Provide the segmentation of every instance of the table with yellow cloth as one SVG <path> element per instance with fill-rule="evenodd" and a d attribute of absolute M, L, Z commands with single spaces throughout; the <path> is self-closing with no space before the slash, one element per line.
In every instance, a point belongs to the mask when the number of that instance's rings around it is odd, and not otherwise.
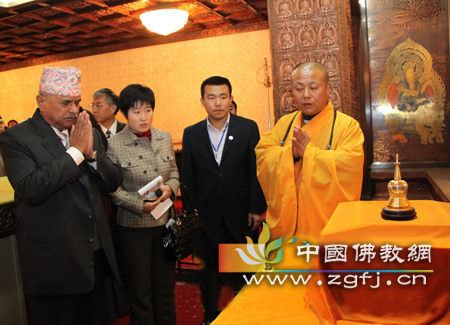
<path fill-rule="evenodd" d="M 7 178 L 8 177 L 0 177 L 0 204 L 5 204 L 14 202 L 14 191 Z"/>
<path fill-rule="evenodd" d="M 386 202 L 379 201 L 340 203 L 321 235 L 320 246 L 320 266 L 318 258 L 311 268 L 322 269 L 323 273 L 318 277 L 325 283 L 321 286 L 317 285 L 318 273 L 312 273 L 315 281 L 310 281 L 307 286 L 297 285 L 287 282 L 282 285 L 270 285 L 267 281 L 260 284 L 246 286 L 219 316 L 213 324 L 217 325 L 262 324 L 368 324 L 450 324 L 450 274 L 449 270 L 450 258 L 450 203 L 431 201 L 410 201 L 417 212 L 416 219 L 409 221 L 390 221 L 382 219 L 380 213 Z M 377 286 L 374 279 L 365 285 L 360 284 L 353 289 L 343 288 L 343 277 L 348 274 L 362 275 L 351 270 L 393 270 L 397 273 L 381 273 L 379 288 L 372 288 L 368 285 Z M 324 263 L 324 246 L 337 244 L 348 245 L 347 262 Z M 376 257 L 369 263 L 356 262 L 353 245 L 375 244 Z M 431 245 L 431 263 L 427 261 L 408 261 L 408 248 L 414 245 Z M 401 270 L 433 270 L 433 273 L 423 273 L 426 277 L 426 285 L 419 281 L 414 285 L 398 285 L 397 280 L 398 276 L 406 274 L 411 276 L 416 273 L 408 273 Z M 379 247 L 387 244 L 394 245 L 403 249 L 399 255 L 405 262 L 382 262 Z M 327 285 L 330 274 L 341 274 L 341 285 Z M 333 273 L 333 270 L 348 270 L 348 273 Z M 387 285 L 389 279 L 393 284 Z"/>

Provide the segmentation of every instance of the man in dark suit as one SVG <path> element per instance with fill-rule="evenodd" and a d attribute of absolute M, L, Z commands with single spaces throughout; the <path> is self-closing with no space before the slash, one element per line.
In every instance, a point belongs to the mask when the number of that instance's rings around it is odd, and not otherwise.
<path fill-rule="evenodd" d="M 37 101 L 38 107 L 32 118 L 4 132 L 0 138 L 0 146 L 3 156 L 7 175 L 14 189 L 17 218 L 16 232 L 19 257 L 28 315 L 30 324 L 101 324 L 104 285 L 103 280 L 106 267 L 119 279 L 113 246 L 106 217 L 106 203 L 103 194 L 115 191 L 121 182 L 120 170 L 106 155 L 101 144 L 99 132 L 92 129 L 88 114 L 84 112 L 79 113 L 81 71 L 72 67 L 57 68 L 47 67 L 43 71 Z"/>
<path fill-rule="evenodd" d="M 96 120 L 100 125 L 102 130 L 106 137 L 108 139 L 113 136 L 124 128 L 126 124 L 120 122 L 116 119 L 116 115 L 119 110 L 118 102 L 119 98 L 113 91 L 107 88 L 103 88 L 95 92 L 93 96 L 93 102 L 91 106 L 93 114 Z"/>
<path fill-rule="evenodd" d="M 94 128 L 95 124 L 102 133 L 102 137 L 105 141 L 104 145 L 106 152 L 108 149 L 108 140 L 124 129 L 127 123 L 121 123 L 116 119 L 116 115 L 119 110 L 119 98 L 111 89 L 103 88 L 94 93 L 91 106 L 92 114 L 95 119 L 95 123 L 91 120 Z M 128 314 L 127 306 L 125 296 L 123 292 L 122 287 L 117 285 L 117 282 L 112 280 L 111 283 L 112 290 L 106 290 L 112 292 L 107 297 L 107 303 L 105 307 L 105 323 L 113 323 L 118 318 L 120 318 Z M 123 287 L 125 288 L 126 284 L 123 262 L 119 247 L 119 240 L 117 218 L 118 206 L 109 201 L 109 218 L 110 228 L 116 253 L 116 257 L 119 269 Z"/>
<path fill-rule="evenodd" d="M 220 291 L 220 281 L 218 271 L 218 243 L 246 243 L 245 236 L 251 236 L 261 223 L 261 215 L 265 209 L 265 200 L 256 176 L 256 161 L 254 149 L 260 138 L 257 124 L 254 121 L 228 113 L 233 99 L 231 95 L 232 88 L 228 79 L 216 76 L 206 79 L 201 86 L 201 101 L 208 115 L 207 119 L 185 129 L 183 139 L 182 159 L 183 181 L 192 206 L 185 206 L 188 210 L 196 208 L 205 221 L 205 230 L 194 243 L 194 252 L 203 260 L 204 266 L 200 287 L 202 304 L 204 309 L 204 324 L 210 324 L 218 314 L 218 302 Z M 190 203 L 184 199 L 185 204 Z"/>

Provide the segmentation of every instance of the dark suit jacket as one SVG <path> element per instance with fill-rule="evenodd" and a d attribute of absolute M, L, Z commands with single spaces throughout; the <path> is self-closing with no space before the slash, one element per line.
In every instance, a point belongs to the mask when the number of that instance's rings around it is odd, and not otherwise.
<path fill-rule="evenodd" d="M 124 127 L 128 124 L 124 123 L 123 123 L 119 121 L 117 121 L 117 123 L 116 134 L 124 129 Z"/>
<path fill-rule="evenodd" d="M 265 199 L 257 179 L 256 168 L 256 159 L 254 149 L 260 138 L 257 124 L 251 120 L 231 114 L 220 167 L 215 160 L 208 133 L 206 119 L 185 129 L 183 137 L 182 157 L 183 183 L 187 187 L 186 191 L 194 208 L 196 208 L 205 221 L 205 226 L 210 238 L 216 237 L 221 233 L 220 228 L 225 224 L 238 242 L 245 241 L 245 236 L 250 235 L 250 228 L 248 224 L 248 213 L 263 213 L 265 209 Z M 188 209 L 192 209 L 187 201 L 183 200 Z"/>
<path fill-rule="evenodd" d="M 115 276 L 119 279 L 115 256 L 106 217 L 106 202 L 102 194 L 115 191 L 121 182 L 120 170 L 106 156 L 102 146 L 99 133 L 94 129 L 94 148 L 98 153 L 97 171 L 84 161 L 78 167 L 70 155 L 65 153 L 65 149 L 55 132 L 43 118 L 37 109 L 32 118 L 4 132 L 0 138 L 0 146 L 3 156 L 7 175 L 15 192 L 17 220 L 16 232 L 19 257 L 23 280 L 24 292 L 29 295 L 67 295 L 89 293 L 94 287 L 94 221 L 105 254 Z"/>

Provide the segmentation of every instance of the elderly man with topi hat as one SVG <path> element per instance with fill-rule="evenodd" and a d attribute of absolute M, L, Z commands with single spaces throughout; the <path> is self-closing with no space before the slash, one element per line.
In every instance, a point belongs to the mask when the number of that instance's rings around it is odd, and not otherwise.
<path fill-rule="evenodd" d="M 105 154 L 98 131 L 93 130 L 87 112 L 78 113 L 81 99 L 81 71 L 72 67 L 45 67 L 40 82 L 39 93 L 36 98 L 38 107 L 31 118 L 16 126 L 5 131 L 0 138 L 0 145 L 8 178 L 15 191 L 17 222 L 16 230 L 18 251 L 29 322 L 33 324 L 101 324 L 102 319 L 104 286 L 103 278 L 106 267 L 119 279 L 115 256 L 107 221 L 105 194 L 115 191 L 121 182 L 120 170 Z"/>

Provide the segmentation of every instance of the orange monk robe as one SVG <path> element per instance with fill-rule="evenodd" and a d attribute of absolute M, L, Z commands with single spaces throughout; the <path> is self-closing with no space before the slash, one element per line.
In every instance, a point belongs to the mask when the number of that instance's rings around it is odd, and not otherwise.
<path fill-rule="evenodd" d="M 332 130 L 334 110 L 330 100 L 326 107 L 310 121 L 302 127 L 303 131 L 308 133 L 310 141 L 305 150 L 303 160 L 294 163 L 291 140 L 293 136 L 293 126 L 302 124 L 302 115 L 301 111 L 296 117 L 283 146 L 281 142 L 296 112 L 282 117 L 271 131 L 262 136 L 255 149 L 257 160 L 258 179 L 265 196 L 268 207 L 266 215 L 266 221 L 270 229 L 272 239 L 294 236 L 300 239 L 315 242 L 337 206 L 340 202 L 355 201 L 360 199 L 363 175 L 363 166 L 364 158 L 363 147 L 364 137 L 357 121 L 345 114 L 337 112 L 331 148 L 327 150 Z"/>

